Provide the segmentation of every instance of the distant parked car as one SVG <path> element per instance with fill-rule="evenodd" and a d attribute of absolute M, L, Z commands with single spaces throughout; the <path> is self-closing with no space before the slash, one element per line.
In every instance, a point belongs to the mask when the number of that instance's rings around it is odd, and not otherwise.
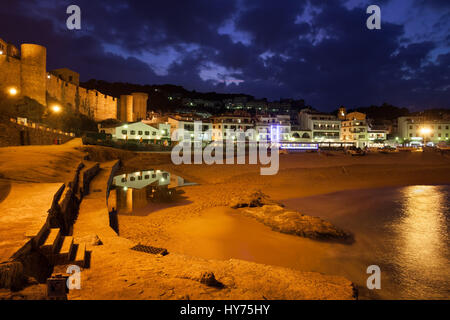
<path fill-rule="evenodd" d="M 450 153 L 450 145 L 444 144 L 438 144 L 436 147 L 436 151 L 440 152 L 442 154 L 446 154 Z"/>
<path fill-rule="evenodd" d="M 399 151 L 395 148 L 390 146 L 386 146 L 382 148 L 379 148 L 379 152 L 382 153 L 386 153 L 384 154 L 391 153 L 395 153 Z"/>
<path fill-rule="evenodd" d="M 365 151 L 358 147 L 358 148 L 353 146 L 346 149 L 346 154 L 348 154 L 354 156 L 363 156 L 367 153 Z"/>

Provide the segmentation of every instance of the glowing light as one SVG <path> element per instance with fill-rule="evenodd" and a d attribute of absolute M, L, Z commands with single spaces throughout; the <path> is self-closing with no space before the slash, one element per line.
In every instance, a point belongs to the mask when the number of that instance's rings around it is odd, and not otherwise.
<path fill-rule="evenodd" d="M 18 95 L 17 94 L 18 92 L 16 88 L 10 88 L 8 91 L 8 93 L 12 96 Z"/>
<path fill-rule="evenodd" d="M 0 55 L 3 55 L 3 51 L 1 49 L 0 51 Z"/>
<path fill-rule="evenodd" d="M 421 128 L 420 131 L 420 133 L 424 135 L 429 134 L 431 133 L 431 129 L 429 128 L 423 127 L 425 128 Z"/>
<path fill-rule="evenodd" d="M 306 150 L 318 150 L 319 147 L 317 143 L 281 143 L 280 145 L 280 149 L 287 149 Z"/>
<path fill-rule="evenodd" d="M 47 77 L 49 79 L 52 77 L 48 74 Z"/>
<path fill-rule="evenodd" d="M 51 109 L 54 113 L 58 113 L 61 112 L 61 106 L 57 105 L 53 105 L 51 108 Z"/>

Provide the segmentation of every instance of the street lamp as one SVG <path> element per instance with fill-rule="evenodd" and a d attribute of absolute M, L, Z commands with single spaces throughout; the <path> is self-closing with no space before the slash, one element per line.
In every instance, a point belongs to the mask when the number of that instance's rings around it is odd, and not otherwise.
<path fill-rule="evenodd" d="M 423 136 L 423 143 L 426 147 L 426 136 L 430 134 L 432 130 L 430 128 L 424 127 L 420 129 L 420 132 Z"/>
<path fill-rule="evenodd" d="M 8 91 L 9 95 L 13 96 L 16 96 L 18 92 L 18 90 L 16 88 L 12 87 L 11 89 L 10 87 Z"/>
<path fill-rule="evenodd" d="M 61 112 L 61 106 L 57 105 L 53 105 L 51 108 L 51 111 L 55 113 L 57 113 Z"/>

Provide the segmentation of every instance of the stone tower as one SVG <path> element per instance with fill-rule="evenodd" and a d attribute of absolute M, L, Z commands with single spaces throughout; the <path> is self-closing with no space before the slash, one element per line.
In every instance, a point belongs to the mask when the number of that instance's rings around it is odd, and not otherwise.
<path fill-rule="evenodd" d="M 46 48 L 42 46 L 34 44 L 21 44 L 21 95 L 30 97 L 45 106 L 47 104 L 46 99 Z"/>
<path fill-rule="evenodd" d="M 132 93 L 133 99 L 133 121 L 145 120 L 147 115 L 147 108 L 148 94 L 146 93 L 142 93 L 136 92 L 138 93 Z"/>
<path fill-rule="evenodd" d="M 146 119 L 148 94 L 144 93 L 133 93 L 130 95 L 121 95 L 119 105 L 119 114 L 118 119 L 124 122 L 133 122 L 141 120 Z"/>
<path fill-rule="evenodd" d="M 133 121 L 128 119 L 132 119 L 133 105 L 133 97 L 130 95 L 122 95 L 120 97 L 119 106 L 118 119 L 121 121 L 126 122 L 130 122 Z"/>

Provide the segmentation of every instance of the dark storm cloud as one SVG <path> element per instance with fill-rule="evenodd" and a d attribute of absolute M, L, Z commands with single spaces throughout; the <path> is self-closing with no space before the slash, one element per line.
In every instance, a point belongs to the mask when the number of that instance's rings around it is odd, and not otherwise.
<path fill-rule="evenodd" d="M 73 1 L 41 0 L 7 0 L 0 10 L 0 37 L 15 43 L 32 42 L 44 45 L 48 48 L 48 68 L 68 67 L 79 71 L 84 80 L 91 78 L 139 83 L 174 83 L 199 91 L 242 92 L 272 99 L 283 97 L 304 98 L 307 103 L 319 108 L 330 110 L 342 104 L 350 107 L 388 102 L 406 107 L 450 107 L 449 53 L 448 36 L 450 9 L 447 1 L 397 0 L 377 1 L 382 9 L 382 30 L 368 30 L 365 25 L 368 16 L 365 11 L 367 5 L 349 5 L 352 1 L 329 1 L 219 0 L 215 1 L 199 0 L 180 1 L 82 0 L 73 2 L 82 8 L 82 31 L 69 31 L 65 28 L 66 8 Z M 423 31 L 413 24 L 408 25 L 408 33 L 402 17 L 410 11 L 427 12 L 426 19 L 416 15 L 417 22 L 430 24 L 429 30 Z M 387 22 L 383 8 L 395 8 L 386 13 Z"/>

